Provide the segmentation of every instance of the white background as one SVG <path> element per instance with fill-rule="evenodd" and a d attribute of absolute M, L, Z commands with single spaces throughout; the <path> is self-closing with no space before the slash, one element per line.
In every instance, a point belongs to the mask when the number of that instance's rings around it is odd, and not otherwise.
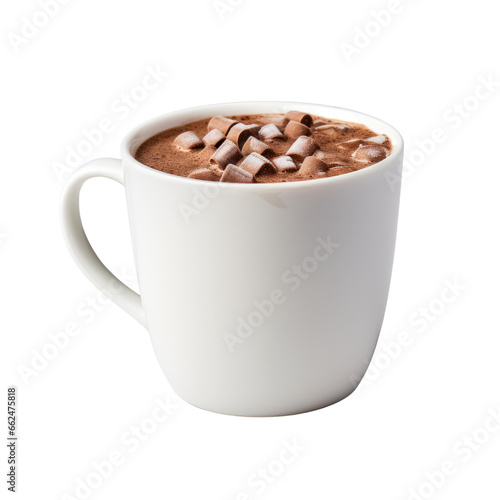
<path fill-rule="evenodd" d="M 500 167 L 498 159 L 500 87 L 498 14 L 490 0 L 467 2 L 416 0 L 306 1 L 222 0 L 218 11 L 211 0 L 181 1 L 69 0 L 42 28 L 27 28 L 25 19 L 44 23 L 37 0 L 23 0 L 3 5 L 1 57 L 2 160 L 0 190 L 0 278 L 2 382 L 1 395 L 5 415 L 7 385 L 19 386 L 18 498 L 47 500 L 85 497 L 76 485 L 91 478 L 92 487 L 87 498 L 160 498 L 224 500 L 330 498 L 375 500 L 433 498 L 445 499 L 500 498 L 500 425 L 491 418 L 500 411 L 498 222 Z M 217 415 L 191 407 L 176 398 L 158 366 L 146 331 L 112 303 L 88 312 L 98 293 L 74 265 L 61 238 L 58 209 L 62 180 L 54 168 L 105 117 L 114 125 L 79 163 L 95 157 L 118 156 L 122 135 L 136 124 L 174 109 L 224 101 L 274 99 L 324 103 L 356 109 L 386 120 L 400 130 L 406 141 L 406 160 L 396 258 L 385 323 L 369 374 L 355 393 L 337 405 L 307 414 L 285 418 L 253 419 Z M 89 237 L 108 266 L 134 281 L 134 269 L 122 188 L 113 182 L 94 180 L 84 188 L 82 207 Z M 50 360 L 40 361 L 40 353 L 53 353 L 51 335 L 61 332 L 68 323 L 76 323 L 81 332 Z M 122 453 L 122 462 L 101 482 L 92 462 L 104 462 L 111 454 Z M 176 408 L 165 422 L 152 426 L 157 398 L 169 398 Z M 169 73 L 152 91 L 137 90 L 150 67 Z M 136 450 L 126 440 L 133 427 L 143 424 L 150 432 Z M 291 464 L 278 464 L 285 441 L 300 449 Z M 123 94 L 133 94 L 142 100 L 123 106 Z M 449 304 L 439 298 L 451 281 L 458 290 L 445 292 Z M 6 471 L 7 449 L 2 443 L 1 470 Z M 36 370 L 23 377 L 19 371 L 35 362 Z M 268 468 L 271 482 L 254 480 Z M 396 344 L 404 331 L 410 340 L 402 347 Z M 6 417 L 1 416 L 1 437 L 6 435 Z M 8 484 L 2 478 L 2 499 Z M 491 81 L 489 92 L 480 82 Z M 347 43 L 356 51 L 347 56 Z"/>

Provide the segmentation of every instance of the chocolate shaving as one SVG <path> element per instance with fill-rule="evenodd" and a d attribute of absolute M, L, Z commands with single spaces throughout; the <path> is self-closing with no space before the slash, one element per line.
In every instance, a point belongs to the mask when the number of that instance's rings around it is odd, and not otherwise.
<path fill-rule="evenodd" d="M 248 124 L 250 125 L 245 125 L 246 129 L 251 132 L 251 134 L 255 136 L 256 137 L 258 137 L 260 128 L 261 128 L 259 125 L 255 124 Z"/>
<path fill-rule="evenodd" d="M 268 159 L 257 153 L 254 152 L 244 158 L 239 167 L 252 174 L 252 176 L 256 176 L 257 174 L 274 173 L 275 169 L 272 163 Z"/>
<path fill-rule="evenodd" d="M 272 162 L 278 172 L 291 172 L 296 171 L 300 168 L 295 163 L 291 157 L 283 155 L 272 159 Z"/>
<path fill-rule="evenodd" d="M 197 158 L 199 158 L 208 162 L 213 155 L 217 150 L 214 146 L 206 146 L 197 156 Z"/>
<path fill-rule="evenodd" d="M 215 173 L 214 171 L 207 168 L 201 168 L 191 172 L 187 177 L 197 179 L 201 180 L 214 181 L 219 181 L 220 176 Z"/>
<path fill-rule="evenodd" d="M 236 145 L 231 141 L 226 139 L 213 155 L 210 159 L 210 163 L 219 167 L 217 168 L 223 169 L 230 163 L 235 163 L 242 158 L 242 154 Z"/>
<path fill-rule="evenodd" d="M 329 168 L 328 164 L 321 160 L 313 156 L 307 156 L 303 162 L 300 168 L 299 173 L 305 175 L 315 175 L 319 173 L 326 172 Z"/>
<path fill-rule="evenodd" d="M 339 175 L 356 171 L 357 170 L 353 167 L 347 166 L 340 166 L 331 168 L 327 171 L 327 176 L 335 176 Z"/>
<path fill-rule="evenodd" d="M 255 152 L 259 154 L 264 155 L 272 154 L 272 150 L 269 145 L 259 140 L 252 136 L 245 143 L 242 149 L 242 153 L 246 156 L 253 152 Z"/>
<path fill-rule="evenodd" d="M 264 120 L 266 124 L 272 124 L 276 125 L 282 132 L 284 130 L 286 126 L 289 121 L 285 116 L 281 115 L 269 115 L 271 116 L 266 116 Z"/>
<path fill-rule="evenodd" d="M 287 155 L 296 158 L 302 159 L 313 154 L 318 148 L 318 146 L 315 141 L 311 138 L 306 136 L 301 136 L 292 144 L 286 154 Z"/>
<path fill-rule="evenodd" d="M 321 150 L 317 150 L 314 154 L 315 157 L 321 160 L 329 165 L 330 167 L 335 166 L 341 166 L 345 165 L 346 161 L 344 157 L 339 153 L 328 153 Z"/>
<path fill-rule="evenodd" d="M 311 134 L 311 131 L 309 127 L 296 121 L 290 121 L 287 125 L 285 129 L 284 133 L 288 138 L 295 139 L 301 136 L 307 136 Z"/>
<path fill-rule="evenodd" d="M 290 111 L 285 114 L 285 117 L 291 121 L 296 121 L 305 125 L 310 128 L 313 122 L 311 115 L 309 114 L 297 111 Z"/>
<path fill-rule="evenodd" d="M 228 133 L 227 138 L 234 143 L 241 149 L 249 137 L 253 136 L 251 132 L 247 126 L 241 123 L 238 123 L 232 127 Z"/>
<path fill-rule="evenodd" d="M 253 183 L 253 175 L 245 170 L 233 164 L 228 164 L 219 182 L 242 183 Z"/>
<path fill-rule="evenodd" d="M 350 129 L 349 125 L 341 123 L 329 123 L 321 125 L 315 127 L 315 130 L 319 132 L 320 131 L 324 131 L 333 129 L 339 132 L 343 133 L 349 131 Z"/>
<path fill-rule="evenodd" d="M 202 140 L 206 147 L 207 146 L 213 146 L 217 147 L 222 144 L 226 137 L 224 133 L 223 133 L 218 129 L 213 129 L 205 135 Z"/>
<path fill-rule="evenodd" d="M 277 138 L 281 139 L 285 139 L 285 137 L 278 127 L 274 124 L 267 124 L 260 129 L 259 134 L 259 135 L 262 140 L 269 140 Z"/>
<path fill-rule="evenodd" d="M 237 123 L 237 121 L 221 116 L 214 116 L 209 122 L 207 127 L 209 131 L 216 129 L 220 130 L 223 134 L 227 135 L 228 131 Z"/>
<path fill-rule="evenodd" d="M 383 146 L 379 145 L 361 145 L 353 154 L 354 158 L 359 161 L 375 163 L 381 161 L 387 157 L 389 152 L 388 149 Z"/>
<path fill-rule="evenodd" d="M 364 139 L 364 141 L 372 142 L 373 143 L 382 144 L 389 143 L 389 140 L 387 136 L 385 135 L 378 135 L 376 136 L 375 136 Z"/>
<path fill-rule="evenodd" d="M 179 148 L 184 151 L 188 151 L 194 149 L 202 147 L 204 145 L 202 141 L 195 133 L 191 131 L 187 131 L 178 135 L 172 143 Z"/>

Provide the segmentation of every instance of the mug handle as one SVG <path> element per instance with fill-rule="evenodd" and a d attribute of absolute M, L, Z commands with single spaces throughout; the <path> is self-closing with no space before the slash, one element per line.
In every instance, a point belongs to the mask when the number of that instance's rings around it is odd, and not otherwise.
<path fill-rule="evenodd" d="M 65 185 L 62 193 L 61 212 L 63 234 L 72 256 L 82 271 L 93 284 L 110 298 L 120 307 L 127 312 L 146 328 L 146 323 L 140 296 L 110 272 L 98 257 L 89 242 L 82 225 L 79 203 L 81 187 L 89 179 L 95 177 L 102 177 L 111 179 L 124 185 L 122 160 L 111 158 L 92 160 L 77 169 L 71 175 Z"/>

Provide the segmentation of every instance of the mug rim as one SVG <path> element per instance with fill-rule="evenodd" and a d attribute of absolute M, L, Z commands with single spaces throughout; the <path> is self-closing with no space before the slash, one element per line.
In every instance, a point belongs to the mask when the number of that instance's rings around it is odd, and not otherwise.
<path fill-rule="evenodd" d="M 304 184 L 311 187 L 323 185 L 328 183 L 349 182 L 365 176 L 375 174 L 386 167 L 398 158 L 403 151 L 404 141 L 400 133 L 390 124 L 378 118 L 368 114 L 346 108 L 324 104 L 289 101 L 240 101 L 219 103 L 196 106 L 168 112 L 145 121 L 136 126 L 125 135 L 120 148 L 123 162 L 141 170 L 147 175 L 160 176 L 173 182 L 188 183 L 193 186 L 206 186 L 208 181 L 180 176 L 161 171 L 142 163 L 135 159 L 131 151 L 132 146 L 143 143 L 161 131 L 180 125 L 173 124 L 149 135 L 141 136 L 139 141 L 138 137 L 145 128 L 157 126 L 170 119 L 181 121 L 183 116 L 197 112 L 207 115 L 185 122 L 187 123 L 220 114 L 224 115 L 251 114 L 250 112 L 238 112 L 237 108 L 246 106 L 267 107 L 273 106 L 310 112 L 308 108 L 325 108 L 333 112 L 338 111 L 342 114 L 354 115 L 352 120 L 345 120 L 364 124 L 365 120 L 374 123 L 382 129 L 375 133 L 388 135 L 393 145 L 393 149 L 390 155 L 383 160 L 368 167 L 348 173 L 330 177 L 289 182 L 267 183 L 215 183 L 223 189 L 278 190 L 304 189 Z M 234 112 L 221 112 L 219 108 L 234 108 Z M 255 111 L 256 115 L 266 111 Z M 268 113 L 279 113 L 279 111 L 268 111 Z"/>

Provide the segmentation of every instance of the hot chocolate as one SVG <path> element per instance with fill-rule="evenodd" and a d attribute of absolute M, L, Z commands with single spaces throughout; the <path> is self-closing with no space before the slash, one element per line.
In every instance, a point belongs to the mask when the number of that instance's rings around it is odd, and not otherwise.
<path fill-rule="evenodd" d="M 285 114 L 256 114 L 225 117 L 216 116 L 166 130 L 150 138 L 139 147 L 135 155 L 138 161 L 148 166 L 174 175 L 215 182 L 256 183 L 271 183 L 310 180 L 345 174 L 371 166 L 389 156 L 392 150 L 391 140 L 385 135 L 379 135 L 362 124 L 315 116 L 299 111 L 291 111 Z"/>

